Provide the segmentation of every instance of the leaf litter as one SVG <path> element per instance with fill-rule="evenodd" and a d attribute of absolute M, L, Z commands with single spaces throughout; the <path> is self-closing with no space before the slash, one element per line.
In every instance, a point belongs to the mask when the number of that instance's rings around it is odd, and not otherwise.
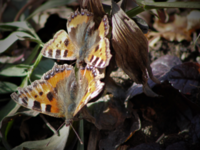
<path fill-rule="evenodd" d="M 197 12 L 191 11 L 187 16 L 187 26 L 185 26 L 188 32 L 184 35 L 184 39 L 180 36 L 173 36 L 170 32 L 170 37 L 165 39 L 159 38 L 160 42 L 167 43 L 166 46 L 161 44 L 157 51 L 150 49 L 149 53 L 152 57 L 148 60 L 147 48 L 142 49 L 146 55 L 141 55 L 138 63 L 134 64 L 132 69 L 126 70 L 128 65 L 116 58 L 116 63 L 121 69 L 115 69 L 118 67 L 113 67 L 109 73 L 110 77 L 104 80 L 110 85 L 106 87 L 104 93 L 96 98 L 98 100 L 88 104 L 88 112 L 81 116 L 85 119 L 84 124 L 84 145 L 85 149 L 118 149 L 137 150 L 141 149 L 148 150 L 154 149 L 158 150 L 181 149 L 185 150 L 190 149 L 200 149 L 199 138 L 200 138 L 199 121 L 200 100 L 199 91 L 199 64 L 197 61 L 197 55 L 187 55 L 184 60 L 178 53 L 177 56 L 171 55 L 166 55 L 173 51 L 169 46 L 172 45 L 176 48 L 180 43 L 174 42 L 174 40 L 180 41 L 181 39 L 192 41 L 191 34 L 195 33 L 199 26 L 194 25 L 199 22 L 194 15 Z M 32 111 L 24 111 L 24 109 L 20 109 L 18 114 L 5 116 L 1 124 L 1 139 L 3 139 L 4 146 L 8 148 L 11 147 L 15 149 L 29 148 L 30 149 L 57 149 L 65 149 L 76 149 L 78 141 L 75 135 L 69 128 L 64 126 L 60 131 L 60 136 L 55 135 L 46 125 L 44 121 L 39 116 L 35 117 L 30 116 Z M 42 41 L 47 41 L 57 30 L 65 28 L 66 23 L 66 19 L 61 18 L 57 15 L 52 14 L 49 18 L 43 28 L 38 31 L 38 35 L 41 37 Z M 134 66 L 139 64 L 143 61 L 149 61 L 139 72 L 146 75 L 146 68 L 150 66 L 150 60 L 153 75 L 162 83 L 158 84 L 147 75 L 146 79 L 134 78 L 137 74 L 133 73 Z M 19 65 L 18 67 L 12 66 L 3 72 L 4 78 L 9 79 L 13 72 L 11 68 L 18 69 L 18 76 L 25 76 L 29 68 Z M 64 120 L 54 118 L 44 115 L 48 122 L 57 130 Z M 42 75 L 42 70 L 40 73 L 40 68 L 49 68 L 50 62 L 46 67 L 42 60 L 40 65 L 33 73 L 33 79 L 38 78 Z M 157 97 L 150 97 L 144 94 L 143 85 L 147 85 L 151 88 L 152 92 L 157 94 Z M 197 40 L 197 46 L 192 50 L 192 42 L 186 44 L 192 54 L 197 54 L 199 45 Z M 167 37 L 168 33 L 162 32 L 154 25 L 149 27 L 158 30 L 161 37 Z M 130 24 L 137 25 L 130 19 L 126 25 L 130 28 Z M 55 29 L 51 30 L 52 22 L 56 22 L 57 25 Z M 78 131 L 78 122 L 74 122 L 75 129 Z M 176 34 L 182 34 L 181 30 L 176 30 Z M 5 92 L 5 94 L 10 90 L 14 91 L 15 85 L 12 88 Z M 114 51 L 117 50 L 115 43 L 113 45 Z M 161 25 L 160 22 L 155 21 L 154 24 Z M 174 20 L 171 26 L 179 20 Z M 176 19 L 181 16 L 174 15 Z M 180 28 L 177 24 L 174 28 Z M 46 145 L 50 140 L 50 146 Z M 173 40 L 169 44 L 168 40 Z M 163 27 L 167 28 L 166 23 Z M 136 30 L 140 30 L 138 26 Z M 53 136 L 53 140 L 49 139 Z M 19 43 L 16 44 L 20 47 Z M 106 93 L 102 98 L 101 96 Z M 4 106 L 3 104 L 0 109 Z"/>

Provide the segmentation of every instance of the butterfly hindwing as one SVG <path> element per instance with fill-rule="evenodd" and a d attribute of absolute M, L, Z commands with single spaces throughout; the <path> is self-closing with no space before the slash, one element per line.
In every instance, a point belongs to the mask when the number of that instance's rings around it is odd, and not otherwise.
<path fill-rule="evenodd" d="M 12 93 L 11 96 L 12 99 L 19 104 L 30 109 L 52 116 L 57 117 L 63 117 L 63 114 L 59 113 L 61 112 L 59 107 L 56 106 L 58 106 L 57 97 L 53 87 L 47 82 L 43 80 L 36 80 L 30 85 L 24 88 L 18 88 L 18 93 L 20 94 L 14 93 Z"/>
<path fill-rule="evenodd" d="M 90 100 L 96 96 L 102 91 L 104 84 L 99 80 L 104 77 L 104 74 L 99 74 L 99 72 L 95 67 L 91 66 L 86 66 L 88 67 L 83 67 L 79 69 L 79 87 L 81 87 L 82 91 L 80 92 L 78 98 L 81 100 L 78 103 L 74 113 L 74 117 L 80 110 L 80 109 L 84 107 Z"/>
<path fill-rule="evenodd" d="M 100 37 L 100 38 L 99 42 L 91 47 L 88 52 L 86 57 L 85 58 L 85 62 L 90 65 L 92 65 L 98 68 L 104 68 L 108 65 L 110 60 L 112 56 L 110 53 L 110 46 L 109 41 L 105 36 L 108 34 L 109 30 L 109 25 L 107 16 L 105 15 L 102 20 L 99 26 L 98 31 L 98 35 L 96 36 Z M 97 40 L 97 37 L 96 38 Z"/>
<path fill-rule="evenodd" d="M 109 32 L 109 22 L 107 16 L 105 15 L 102 19 L 100 24 L 98 28 L 100 38 L 103 38 L 107 36 Z"/>
<path fill-rule="evenodd" d="M 54 35 L 53 39 L 52 39 L 45 44 L 41 52 L 43 56 L 54 59 L 69 60 L 74 60 L 76 59 L 76 55 L 74 54 L 75 48 L 75 47 L 70 39 L 68 34 L 64 30 L 60 30 Z"/>
<path fill-rule="evenodd" d="M 107 38 L 103 38 L 105 39 L 101 39 L 99 43 L 96 45 L 92 47 L 90 51 L 91 51 L 85 59 L 86 63 L 94 66 L 98 68 L 105 68 L 109 63 L 111 56 L 109 46 L 109 42 Z"/>

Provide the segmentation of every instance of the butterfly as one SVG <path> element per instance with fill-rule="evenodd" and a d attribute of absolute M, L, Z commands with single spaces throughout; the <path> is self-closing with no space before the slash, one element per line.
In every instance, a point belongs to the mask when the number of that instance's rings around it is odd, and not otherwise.
<path fill-rule="evenodd" d="M 59 65 L 55 64 L 53 68 L 43 75 L 41 79 L 35 81 L 30 85 L 26 87 L 22 88 L 18 88 L 18 94 L 14 92 L 11 94 L 11 98 L 16 102 L 21 105 L 25 107 L 45 114 L 50 116 L 57 117 L 65 118 L 66 125 L 72 121 L 74 116 L 93 98 L 97 96 L 102 90 L 104 85 L 100 80 L 100 79 L 104 77 L 104 74 L 100 74 L 96 68 L 92 66 L 80 67 L 76 75 L 74 68 L 70 65 L 65 64 L 63 65 Z"/>
<path fill-rule="evenodd" d="M 67 25 L 68 35 L 65 30 L 61 30 L 56 33 L 53 38 L 45 44 L 41 52 L 44 57 L 63 60 L 76 60 L 77 58 L 77 65 L 78 67 L 83 64 L 85 63 L 89 65 L 91 65 L 98 68 L 104 68 L 108 65 L 112 55 L 110 53 L 110 46 L 109 41 L 106 37 L 109 32 L 109 24 L 107 16 L 105 15 L 101 21 L 99 26 L 97 30 L 93 29 L 95 28 L 95 24 L 93 20 L 93 14 L 85 9 L 81 9 L 81 13 L 77 10 L 73 13 L 67 23 Z"/>

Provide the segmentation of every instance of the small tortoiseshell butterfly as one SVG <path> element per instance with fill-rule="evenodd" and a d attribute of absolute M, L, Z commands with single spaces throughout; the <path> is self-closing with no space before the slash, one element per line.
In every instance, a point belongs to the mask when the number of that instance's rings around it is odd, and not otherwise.
<path fill-rule="evenodd" d="M 106 37 L 106 36 L 109 32 L 109 24 L 107 16 L 105 15 L 101 21 L 101 22 L 97 30 L 94 30 L 95 23 L 93 21 L 93 14 L 85 9 L 81 9 L 80 13 L 78 10 L 73 13 L 67 23 L 67 26 L 68 34 L 63 30 L 58 31 L 50 41 L 45 44 L 41 52 L 43 56 L 50 58 L 64 60 L 73 60 L 77 59 L 77 65 L 78 67 L 85 62 L 86 64 L 94 66 L 98 68 L 104 68 L 108 65 L 112 55 L 110 54 L 109 41 Z"/>
<path fill-rule="evenodd" d="M 81 108 L 87 104 L 90 100 L 96 96 L 101 92 L 104 84 L 99 80 L 105 76 L 99 73 L 95 67 L 91 66 L 84 67 L 80 67 L 76 77 L 74 68 L 70 65 L 65 64 L 63 65 L 59 65 L 55 64 L 53 68 L 49 71 L 43 75 L 41 79 L 35 81 L 30 85 L 24 88 L 18 88 L 18 93 L 20 94 L 15 93 L 15 92 L 11 94 L 11 97 L 14 101 L 23 106 L 40 112 L 54 117 L 65 117 L 67 125 L 72 121 L 74 116 L 79 112 Z"/>

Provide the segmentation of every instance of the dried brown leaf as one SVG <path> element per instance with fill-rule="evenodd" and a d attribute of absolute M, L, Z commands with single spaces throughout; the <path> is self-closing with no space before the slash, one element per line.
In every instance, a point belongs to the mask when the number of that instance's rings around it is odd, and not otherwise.
<path fill-rule="evenodd" d="M 194 10 L 190 12 L 187 16 L 187 30 L 191 32 L 195 31 L 195 30 L 200 28 L 200 11 L 198 10 Z"/>
<path fill-rule="evenodd" d="M 97 147 L 100 136 L 100 130 L 99 130 L 94 127 L 92 127 L 92 129 L 90 131 L 89 140 L 88 141 L 87 150 L 92 150 L 97 148 L 95 147 Z"/>
<path fill-rule="evenodd" d="M 148 86 L 147 82 L 148 78 L 147 71 L 149 75 L 149 76 L 154 82 L 159 83 L 160 83 L 158 79 L 157 79 L 153 76 L 149 61 L 148 54 L 148 42 L 146 38 L 140 29 L 135 22 L 126 15 L 123 11 L 116 3 L 112 1 L 112 27 L 113 25 L 112 32 L 113 37 L 112 40 L 112 45 L 115 51 L 115 57 L 117 65 L 124 70 L 124 72 L 128 74 L 130 78 L 136 82 L 137 83 L 142 84 L 144 85 L 144 89 L 143 89 L 145 93 L 146 94 L 150 96 L 157 96 Z"/>
<path fill-rule="evenodd" d="M 108 135 L 106 137 L 102 138 L 101 139 L 99 143 L 99 149 L 104 150 L 109 150 L 118 148 L 119 146 L 131 138 L 133 134 L 137 131 L 141 129 L 141 122 L 138 114 L 136 112 L 134 113 L 133 113 L 131 117 L 126 119 L 122 124 L 116 127 L 116 129 L 108 132 L 107 131 Z"/>
<path fill-rule="evenodd" d="M 105 81 L 106 85 L 106 87 L 105 87 L 107 92 L 111 93 L 113 96 L 114 97 L 120 98 L 123 99 L 126 97 L 126 93 L 124 89 L 115 82 L 111 77 L 107 77 Z"/>
<path fill-rule="evenodd" d="M 101 17 L 103 17 L 105 13 L 102 5 L 101 0 L 81 0 L 80 2 L 81 8 L 87 8 L 89 11 L 94 13 L 94 16 L 99 17 L 103 18 Z"/>
<path fill-rule="evenodd" d="M 153 25 L 153 26 L 159 33 L 150 32 L 148 36 L 149 37 L 153 36 L 155 39 L 155 35 L 157 38 L 157 36 L 162 37 L 170 41 L 179 41 L 179 42 L 183 40 L 191 41 L 192 39 L 190 35 L 191 35 L 191 33 L 200 28 L 200 11 L 194 10 L 193 10 L 186 16 L 180 16 L 176 14 L 174 16 L 174 20 L 171 22 L 165 23 L 158 19 L 156 19 L 154 24 Z"/>
<path fill-rule="evenodd" d="M 99 102 L 94 105 L 95 109 L 98 109 L 98 112 L 94 113 L 94 117 L 96 118 L 96 121 L 101 130 L 112 130 L 114 129 L 124 122 L 124 120 L 128 117 L 126 113 L 126 111 L 123 104 L 120 100 L 112 99 L 106 102 Z M 104 99 L 106 97 L 104 97 L 100 99 Z"/>

